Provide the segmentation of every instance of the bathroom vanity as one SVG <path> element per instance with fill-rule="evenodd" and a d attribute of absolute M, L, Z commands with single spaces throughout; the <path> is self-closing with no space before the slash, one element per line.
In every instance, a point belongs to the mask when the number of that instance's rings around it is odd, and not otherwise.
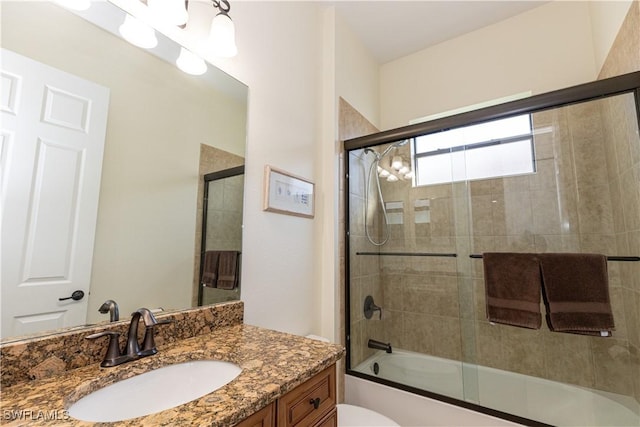
<path fill-rule="evenodd" d="M 66 411 L 76 402 L 90 393 L 122 380 L 169 365 L 198 360 L 218 360 L 230 362 L 243 369 L 234 380 L 212 392 L 189 402 L 160 412 L 115 423 L 119 425 L 297 426 L 335 426 L 337 422 L 336 409 L 336 373 L 335 364 L 344 354 L 344 347 L 297 336 L 239 323 L 217 327 L 191 337 L 158 344 L 158 354 L 110 368 L 102 368 L 95 361 L 85 366 L 69 369 L 57 374 L 3 386 L 0 403 L 3 414 L 3 425 L 49 425 L 57 423 L 67 425 L 91 425 L 92 423 L 71 418 Z M 19 344 L 2 344 L 3 355 L 11 362 L 20 350 Z M 75 348 L 74 354 L 82 354 L 82 348 Z M 177 332 L 182 325 L 172 325 Z M 13 368 L 3 363 L 3 370 Z M 94 346 L 92 342 L 85 342 L 84 346 Z M 163 391 L 157 389 L 157 395 L 161 396 Z"/>
<path fill-rule="evenodd" d="M 336 372 L 335 363 L 314 376 L 254 414 L 239 422 L 238 427 L 253 427 L 258 426 L 265 427 L 276 426 L 280 427 L 301 426 L 326 427 L 337 426 L 336 395 L 336 388 L 335 384 Z"/>

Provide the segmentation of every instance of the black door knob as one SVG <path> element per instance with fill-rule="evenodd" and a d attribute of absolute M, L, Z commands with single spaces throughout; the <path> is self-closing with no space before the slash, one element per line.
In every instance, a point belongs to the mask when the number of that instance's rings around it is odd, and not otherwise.
<path fill-rule="evenodd" d="M 62 301 L 72 299 L 75 301 L 77 301 L 81 300 L 84 296 L 85 295 L 83 291 L 81 290 L 77 290 L 73 292 L 71 296 L 63 298 L 59 298 L 59 301 Z"/>

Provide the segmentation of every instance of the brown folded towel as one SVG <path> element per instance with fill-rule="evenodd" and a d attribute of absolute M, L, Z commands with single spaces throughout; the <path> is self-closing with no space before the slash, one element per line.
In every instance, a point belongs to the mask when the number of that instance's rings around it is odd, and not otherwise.
<path fill-rule="evenodd" d="M 206 286 L 206 287 L 215 288 L 218 277 L 218 263 L 220 252 L 218 251 L 206 251 L 204 258 L 202 278 L 202 284 Z"/>
<path fill-rule="evenodd" d="M 238 283 L 237 277 L 238 277 L 239 252 L 235 251 L 221 251 L 218 263 L 218 270 L 217 287 L 221 289 L 228 289 L 226 290 L 234 289 Z"/>
<path fill-rule="evenodd" d="M 540 285 L 541 281 L 539 265 L 535 254 L 523 253 L 483 253 L 483 258 L 485 281 L 486 307 L 487 317 L 490 322 L 505 324 L 533 329 L 538 329 L 541 325 L 540 300 Z"/>
<path fill-rule="evenodd" d="M 606 256 L 598 254 L 558 253 L 539 254 L 542 276 L 544 297 L 547 310 L 547 322 L 551 330 L 555 331 L 589 335 L 610 336 L 614 326 L 608 287 L 607 262 Z"/>

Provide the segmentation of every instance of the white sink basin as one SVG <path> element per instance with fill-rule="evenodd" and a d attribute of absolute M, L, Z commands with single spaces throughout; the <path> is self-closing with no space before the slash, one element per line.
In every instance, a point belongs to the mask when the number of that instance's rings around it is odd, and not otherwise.
<path fill-rule="evenodd" d="M 186 362 L 167 366 L 117 382 L 94 392 L 84 397 L 75 403 L 69 408 L 68 412 L 71 417 L 81 420 L 95 422 L 106 422 L 119 421 L 151 414 L 175 407 L 193 400 L 212 392 L 230 382 L 240 374 L 241 368 L 234 364 L 228 362 L 207 360 Z"/>

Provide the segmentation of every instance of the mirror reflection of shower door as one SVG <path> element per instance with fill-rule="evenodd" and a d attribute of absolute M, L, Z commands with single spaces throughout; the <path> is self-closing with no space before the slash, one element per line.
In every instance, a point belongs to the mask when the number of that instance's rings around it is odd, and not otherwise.
<path fill-rule="evenodd" d="M 198 300 L 199 306 L 240 299 L 240 269 L 242 242 L 243 197 L 244 179 L 244 166 L 240 166 L 204 175 L 204 193 L 202 235 Z"/>

